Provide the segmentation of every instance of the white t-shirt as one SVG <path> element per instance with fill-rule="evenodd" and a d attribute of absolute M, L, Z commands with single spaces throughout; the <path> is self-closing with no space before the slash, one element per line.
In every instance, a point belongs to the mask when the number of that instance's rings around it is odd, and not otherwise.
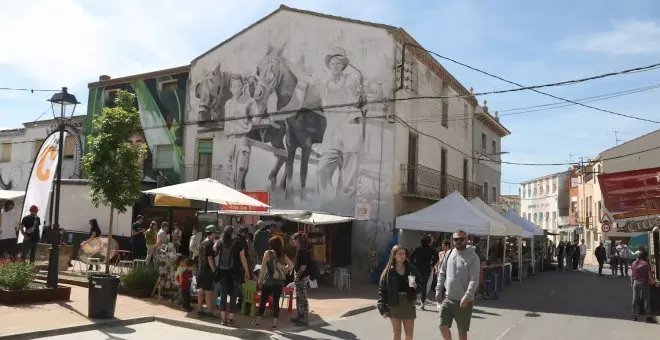
<path fill-rule="evenodd" d="M 16 231 L 15 229 L 17 225 L 16 214 L 14 208 L 10 211 L 1 211 L 2 217 L 2 221 L 0 224 L 0 230 L 2 231 L 0 234 L 0 240 L 16 238 Z"/>
<path fill-rule="evenodd" d="M 580 255 L 586 255 L 586 245 L 581 243 L 580 245 L 579 243 Z"/>

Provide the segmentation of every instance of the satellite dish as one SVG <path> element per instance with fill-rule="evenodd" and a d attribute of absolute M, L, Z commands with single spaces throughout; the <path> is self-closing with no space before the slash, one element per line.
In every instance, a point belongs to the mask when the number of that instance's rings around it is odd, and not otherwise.
<path fill-rule="evenodd" d="M 102 263 L 105 262 L 105 255 L 107 254 L 108 244 L 108 237 L 97 237 L 86 243 L 80 247 L 78 254 L 78 260 L 86 264 L 90 264 L 88 260 L 90 258 L 99 258 Z M 119 249 L 119 245 L 117 241 L 113 238 L 110 249 L 111 253 L 114 253 L 114 251 Z"/>

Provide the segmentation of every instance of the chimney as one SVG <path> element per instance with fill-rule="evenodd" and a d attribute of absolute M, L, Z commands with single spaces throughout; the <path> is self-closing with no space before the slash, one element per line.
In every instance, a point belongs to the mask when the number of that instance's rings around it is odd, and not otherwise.
<path fill-rule="evenodd" d="M 498 110 L 497 112 L 496 110 L 495 114 L 494 119 L 499 122 Z"/>
<path fill-rule="evenodd" d="M 484 100 L 483 109 L 484 112 L 487 113 L 488 113 L 488 111 L 487 100 Z"/>
<path fill-rule="evenodd" d="M 106 81 L 111 79 L 111 77 L 107 75 L 100 75 L 99 77 L 99 81 Z"/>

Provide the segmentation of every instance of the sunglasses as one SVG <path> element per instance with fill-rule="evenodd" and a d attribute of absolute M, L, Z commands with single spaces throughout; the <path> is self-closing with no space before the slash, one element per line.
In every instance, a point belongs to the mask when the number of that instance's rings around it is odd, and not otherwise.
<path fill-rule="evenodd" d="M 463 237 L 459 237 L 461 238 L 453 238 L 453 242 L 459 243 L 460 242 L 464 242 L 465 240 L 465 238 Z"/>

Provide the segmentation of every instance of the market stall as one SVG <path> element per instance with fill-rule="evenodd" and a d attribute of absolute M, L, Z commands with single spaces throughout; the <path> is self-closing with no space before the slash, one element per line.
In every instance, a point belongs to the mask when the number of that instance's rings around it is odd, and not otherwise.
<path fill-rule="evenodd" d="M 544 242 L 541 242 L 545 239 L 544 230 L 529 221 L 522 218 L 516 212 L 509 210 L 502 214 L 503 217 L 522 228 L 526 232 L 528 233 L 528 241 L 524 241 L 527 246 L 523 245 L 523 256 L 524 258 L 526 253 L 529 254 L 529 258 L 531 265 L 531 273 L 535 274 L 539 268 L 542 268 L 543 259 L 544 257 L 543 253 L 544 246 Z M 528 248 L 528 252 L 524 250 Z"/>
<path fill-rule="evenodd" d="M 433 205 L 419 211 L 396 218 L 396 228 L 404 230 L 416 230 L 432 232 L 445 232 L 452 233 L 459 229 L 464 230 L 468 234 L 480 257 L 482 264 L 482 273 L 480 277 L 484 278 L 486 273 L 495 278 L 483 288 L 489 292 L 501 291 L 504 276 L 508 276 L 510 268 L 504 265 L 504 242 L 491 242 L 493 237 L 499 237 L 502 241 L 506 235 L 506 226 L 490 217 L 476 208 L 466 200 L 458 192 L 454 192 Z"/>

